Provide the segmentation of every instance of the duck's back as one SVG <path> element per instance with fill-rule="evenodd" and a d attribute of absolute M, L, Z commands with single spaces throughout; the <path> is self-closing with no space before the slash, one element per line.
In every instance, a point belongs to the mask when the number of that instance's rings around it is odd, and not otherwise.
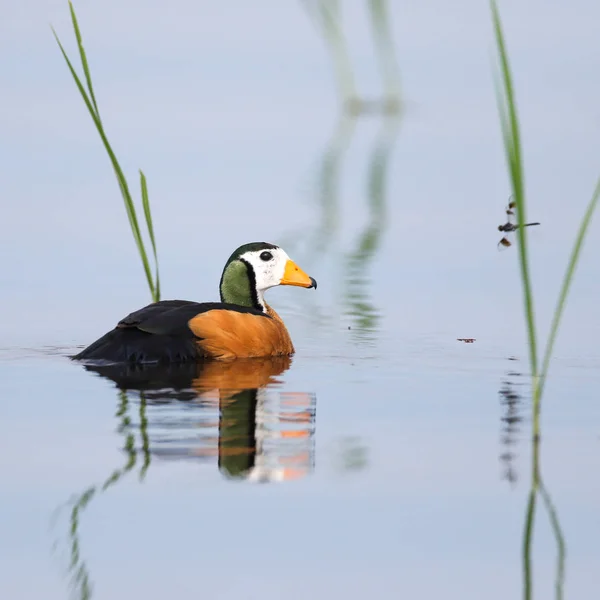
<path fill-rule="evenodd" d="M 110 331 L 72 358 L 79 360 L 146 363 L 151 362 L 178 362 L 210 358 L 226 359 L 230 358 L 289 354 L 294 351 L 287 331 L 279 318 L 275 318 L 256 309 L 223 303 L 200 303 L 182 300 L 167 300 L 150 304 L 126 316 Z"/>

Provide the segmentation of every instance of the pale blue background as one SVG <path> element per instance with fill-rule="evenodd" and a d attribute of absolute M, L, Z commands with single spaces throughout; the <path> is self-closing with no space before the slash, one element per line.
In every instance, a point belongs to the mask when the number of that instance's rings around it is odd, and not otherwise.
<path fill-rule="evenodd" d="M 354 322 L 343 312 L 343 254 L 352 250 L 365 225 L 367 164 L 381 121 L 374 117 L 359 121 L 341 173 L 338 230 L 327 251 L 310 260 L 310 247 L 289 252 L 319 283 L 319 291 L 273 290 L 268 298 L 286 319 L 299 352 L 282 388 L 317 394 L 317 465 L 313 475 L 293 484 L 258 486 L 226 483 L 214 465 L 154 461 L 143 485 L 133 474 L 90 505 L 81 520 L 82 550 L 95 583 L 95 597 L 329 598 L 333 597 L 516 598 L 521 592 L 520 540 L 528 482 L 528 406 L 521 407 L 516 490 L 501 480 L 499 387 L 513 354 L 521 358 L 517 370 L 527 371 L 517 252 L 497 252 L 498 231 L 509 192 L 491 77 L 493 42 L 488 3 L 474 1 L 393 2 L 392 16 L 406 110 L 388 174 L 388 228 L 368 274 L 370 299 L 382 317 L 376 338 L 362 343 L 346 327 Z M 0 522 L 0 597 L 15 599 L 66 597 L 66 512 L 52 525 L 53 510 L 124 463 L 121 437 L 115 431 L 116 393 L 109 384 L 41 348 L 87 344 L 149 298 L 116 183 L 106 155 L 50 32 L 52 23 L 72 56 L 76 55 L 66 1 L 3 2 L 0 24 L 0 308 L 0 471 L 2 479 Z M 137 194 L 136 169 L 142 166 L 148 177 L 161 262 L 163 296 L 213 301 L 224 260 L 237 245 L 254 240 L 310 239 L 320 220 L 316 174 L 338 116 L 338 101 L 326 48 L 298 1 L 218 2 L 108 0 L 76 3 L 106 129 Z M 529 235 L 539 329 L 544 338 L 576 228 L 600 173 L 600 60 L 597 3 L 582 1 L 500 3 L 514 74 L 523 134 L 529 217 L 543 223 Z M 592 225 L 563 324 L 544 407 L 544 476 L 559 511 L 568 546 L 566 598 L 589 598 L 598 587 L 598 429 L 599 243 L 597 222 Z M 381 89 L 364 3 L 345 2 L 344 23 L 360 92 L 374 98 Z M 543 511 L 535 541 L 535 597 L 552 597 L 555 551 Z M 368 469 L 347 476 L 333 467 L 337 439 L 356 434 L 368 448 Z M 458 345 L 455 337 L 476 337 L 474 345 Z"/>

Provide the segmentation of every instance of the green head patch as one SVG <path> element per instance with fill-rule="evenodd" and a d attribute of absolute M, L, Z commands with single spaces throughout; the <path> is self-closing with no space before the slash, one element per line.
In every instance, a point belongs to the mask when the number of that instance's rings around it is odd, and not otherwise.
<path fill-rule="evenodd" d="M 226 263 L 221 277 L 220 286 L 220 294 L 222 302 L 230 303 L 264 310 L 264 307 L 259 300 L 256 288 L 256 279 L 254 271 L 251 264 L 241 258 L 243 255 L 249 252 L 253 252 L 277 249 L 278 247 L 272 244 L 265 242 L 253 242 L 241 246 L 233 252 Z"/>

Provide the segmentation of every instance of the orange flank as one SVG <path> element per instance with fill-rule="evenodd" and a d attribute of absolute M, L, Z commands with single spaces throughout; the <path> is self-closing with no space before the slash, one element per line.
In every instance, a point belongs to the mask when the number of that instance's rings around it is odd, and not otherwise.
<path fill-rule="evenodd" d="M 290 355 L 295 351 L 288 332 L 278 315 L 269 307 L 268 316 L 237 312 L 221 309 L 211 310 L 197 315 L 188 322 L 188 326 L 198 339 L 197 344 L 204 356 L 224 360 L 230 360 L 238 358 L 246 358 Z"/>

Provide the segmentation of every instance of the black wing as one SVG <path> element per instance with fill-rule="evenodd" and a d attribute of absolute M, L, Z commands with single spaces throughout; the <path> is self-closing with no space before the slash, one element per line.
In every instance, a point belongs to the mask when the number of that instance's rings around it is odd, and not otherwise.
<path fill-rule="evenodd" d="M 167 300 L 150 304 L 128 315 L 119 321 L 117 326 L 72 358 L 78 360 L 108 361 L 112 363 L 131 362 L 141 363 L 164 362 L 177 362 L 201 359 L 198 351 L 197 338 L 189 328 L 188 323 L 192 318 L 201 313 L 217 309 L 223 309 L 255 314 L 270 318 L 259 310 L 218 302 L 202 303 L 180 300 Z"/>

